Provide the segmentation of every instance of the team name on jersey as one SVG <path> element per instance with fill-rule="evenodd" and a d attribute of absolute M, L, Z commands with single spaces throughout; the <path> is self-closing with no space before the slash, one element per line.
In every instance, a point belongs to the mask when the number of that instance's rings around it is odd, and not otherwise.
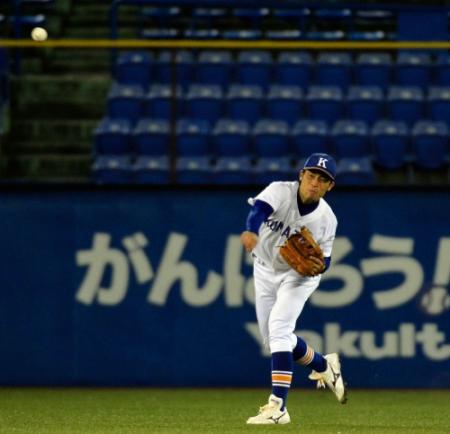
<path fill-rule="evenodd" d="M 276 232 L 283 230 L 281 236 L 289 237 L 290 235 L 291 230 L 290 226 L 286 226 L 286 228 L 284 228 L 284 222 L 282 221 L 277 220 L 269 218 L 265 221 L 265 224 L 271 231 Z"/>

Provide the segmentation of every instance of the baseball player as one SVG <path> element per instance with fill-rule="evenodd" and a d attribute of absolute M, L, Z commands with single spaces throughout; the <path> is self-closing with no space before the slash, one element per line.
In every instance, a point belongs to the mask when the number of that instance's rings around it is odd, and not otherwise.
<path fill-rule="evenodd" d="M 313 368 L 309 378 L 318 382 L 318 387 L 328 387 L 334 394 L 340 403 L 346 403 L 346 393 L 338 355 L 334 353 L 323 356 L 312 348 L 301 338 L 294 334 L 296 322 L 302 311 L 306 301 L 318 286 L 322 275 L 329 266 L 337 224 L 337 220 L 331 208 L 322 197 L 333 188 L 335 183 L 336 163 L 330 155 L 316 152 L 308 157 L 299 175 L 299 181 L 291 182 L 273 182 L 254 198 L 250 198 L 249 202 L 252 206 L 246 222 L 246 229 L 241 235 L 241 241 L 247 252 L 251 252 L 253 258 L 256 314 L 261 335 L 265 344 L 269 346 L 271 354 L 272 391 L 267 404 L 262 407 L 257 415 L 248 419 L 246 424 L 285 424 L 291 422 L 286 406 L 287 397 L 292 379 L 294 362 Z M 310 275 L 302 275 L 290 267 L 280 254 L 280 247 L 292 234 L 300 231 L 303 226 L 307 227 L 323 252 L 323 258 L 310 257 Z"/>

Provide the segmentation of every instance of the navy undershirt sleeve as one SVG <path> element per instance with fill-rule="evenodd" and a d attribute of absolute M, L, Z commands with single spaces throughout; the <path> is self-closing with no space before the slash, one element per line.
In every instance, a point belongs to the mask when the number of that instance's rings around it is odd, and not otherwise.
<path fill-rule="evenodd" d="M 331 257 L 326 257 L 324 258 L 325 264 L 325 268 L 322 273 L 326 271 L 329 268 L 331 260 Z"/>
<path fill-rule="evenodd" d="M 251 209 L 247 218 L 246 225 L 246 230 L 257 234 L 261 225 L 274 211 L 272 207 L 266 202 L 260 200 L 256 200 L 255 203 Z"/>

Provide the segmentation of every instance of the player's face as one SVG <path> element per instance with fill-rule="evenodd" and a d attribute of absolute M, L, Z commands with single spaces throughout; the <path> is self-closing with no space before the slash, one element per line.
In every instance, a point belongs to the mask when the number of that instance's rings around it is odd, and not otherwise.
<path fill-rule="evenodd" d="M 320 171 L 303 170 L 300 175 L 299 182 L 300 180 L 300 187 L 299 189 L 302 202 L 306 204 L 316 202 L 320 200 L 325 194 L 333 188 L 334 182 Z"/>

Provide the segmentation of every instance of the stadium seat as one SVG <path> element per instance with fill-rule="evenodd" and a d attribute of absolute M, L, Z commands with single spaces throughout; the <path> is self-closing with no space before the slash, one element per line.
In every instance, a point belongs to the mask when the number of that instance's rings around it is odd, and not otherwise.
<path fill-rule="evenodd" d="M 335 123 L 331 131 L 331 135 L 333 140 L 333 145 L 334 155 L 339 158 L 359 158 L 369 156 L 371 152 L 370 148 L 369 131 L 367 124 L 363 121 L 341 120 Z"/>
<path fill-rule="evenodd" d="M 371 133 L 374 158 L 374 162 L 383 169 L 392 170 L 398 169 L 405 165 L 408 158 L 409 132 L 407 124 L 403 122 L 382 120 L 374 124 Z"/>
<path fill-rule="evenodd" d="M 416 86 L 422 88 L 422 89 L 430 85 L 431 79 L 431 58 L 430 54 L 421 52 L 402 52 L 398 54 L 395 70 L 395 76 L 396 84 L 400 86 Z"/>
<path fill-rule="evenodd" d="M 127 184 L 132 182 L 133 176 L 131 161 L 130 156 L 118 155 L 101 155 L 96 157 L 92 166 L 92 175 L 94 183 L 105 184 Z"/>
<path fill-rule="evenodd" d="M 336 181 L 338 185 L 371 185 L 375 183 L 376 179 L 374 171 L 369 157 L 363 158 L 343 158 L 338 161 L 336 171 Z"/>
<path fill-rule="evenodd" d="M 262 24 L 264 19 L 270 15 L 270 9 L 266 7 L 258 7 L 239 7 L 232 9 L 232 16 L 236 19 L 242 20 L 242 24 L 247 25 L 255 29 L 260 28 Z"/>
<path fill-rule="evenodd" d="M 287 23 L 297 28 L 302 32 L 307 28 L 307 20 L 311 17 L 312 13 L 310 8 L 305 7 L 291 8 L 278 8 L 276 7 L 272 9 L 272 16 L 277 19 L 280 19 L 283 24 Z"/>
<path fill-rule="evenodd" d="M 227 9 L 219 7 L 197 7 L 192 10 L 192 25 L 196 28 L 210 28 L 215 26 L 219 22 L 227 17 L 228 12 Z"/>
<path fill-rule="evenodd" d="M 222 35 L 223 39 L 228 40 L 258 40 L 262 38 L 262 31 L 255 29 L 234 29 L 232 30 L 223 30 Z"/>
<path fill-rule="evenodd" d="M 327 30 L 323 31 L 316 30 L 312 31 L 305 32 L 305 39 L 313 41 L 337 41 L 344 40 L 346 36 L 345 32 L 341 30 Z"/>
<path fill-rule="evenodd" d="M 445 52 L 438 54 L 435 64 L 435 81 L 436 85 L 441 86 L 450 86 L 450 58 L 449 54 L 446 50 Z"/>
<path fill-rule="evenodd" d="M 252 125 L 259 119 L 261 118 L 263 109 L 263 91 L 259 86 L 239 85 L 234 84 L 230 86 L 226 96 L 226 103 L 227 105 L 225 117 L 232 118 L 230 119 L 244 120 L 248 122 Z"/>
<path fill-rule="evenodd" d="M 427 121 L 423 120 L 416 123 L 412 130 L 412 143 L 414 162 L 418 167 L 431 170 L 440 168 L 444 166 L 446 162 L 445 158 L 448 151 L 448 133 L 449 131 L 446 123 L 442 122 Z"/>
<path fill-rule="evenodd" d="M 268 117 L 277 120 L 282 120 L 288 122 L 291 126 L 300 119 L 304 115 L 303 102 L 303 92 L 300 86 L 290 86 L 272 85 L 269 89 L 266 101 L 266 112 Z"/>
<path fill-rule="evenodd" d="M 319 54 L 316 61 L 316 84 L 322 86 L 338 86 L 345 90 L 351 84 L 352 58 L 349 53 L 337 52 L 325 52 Z"/>
<path fill-rule="evenodd" d="M 183 95 L 181 87 L 177 86 L 175 89 L 175 98 L 173 95 L 173 87 L 170 85 L 153 84 L 150 88 L 149 92 L 145 95 L 143 103 L 143 116 L 158 119 L 170 120 L 174 115 L 176 117 L 180 116 L 183 111 Z"/>
<path fill-rule="evenodd" d="M 363 86 L 378 86 L 383 89 L 389 86 L 391 82 L 392 66 L 392 56 L 388 53 L 360 53 L 357 57 L 355 62 L 354 69 L 356 84 Z"/>
<path fill-rule="evenodd" d="M 94 150 L 95 154 L 105 154 L 114 155 L 127 154 L 131 152 L 131 126 L 129 121 L 124 119 L 115 119 L 105 118 L 100 121 L 94 132 Z"/>
<path fill-rule="evenodd" d="M 450 123 L 450 86 L 448 87 L 430 87 L 428 90 L 428 114 L 431 120 L 438 121 L 442 121 L 448 124 Z"/>
<path fill-rule="evenodd" d="M 223 95 L 221 87 L 217 85 L 202 85 L 194 84 L 189 87 L 185 99 L 185 112 L 188 117 L 205 120 L 212 124 L 216 122 L 218 118 L 222 116 L 223 100 Z"/>
<path fill-rule="evenodd" d="M 183 34 L 184 38 L 188 39 L 201 40 L 212 40 L 217 39 L 221 37 L 221 34 L 219 30 L 215 28 L 199 29 L 195 29 L 189 28 L 191 29 L 186 29 Z"/>
<path fill-rule="evenodd" d="M 291 165 L 290 158 L 284 157 L 276 158 L 270 157 L 272 158 L 261 158 L 257 160 L 253 170 L 254 174 L 254 182 L 261 185 L 267 185 L 272 182 L 277 181 L 292 181 L 296 180 L 297 174 Z"/>
<path fill-rule="evenodd" d="M 107 101 L 107 113 L 110 118 L 117 119 L 126 119 L 133 123 L 141 116 L 143 109 L 144 90 L 141 86 L 135 85 L 124 85 L 114 84 L 108 94 Z"/>
<path fill-rule="evenodd" d="M 329 137 L 329 133 L 327 125 L 325 121 L 303 119 L 297 122 L 292 129 L 291 135 L 292 151 L 296 158 L 305 158 L 311 154 L 319 152 L 326 153 L 330 153 Z"/>
<path fill-rule="evenodd" d="M 292 52 L 286 51 L 280 53 L 278 58 L 274 65 L 275 82 L 281 85 L 287 85 L 300 86 L 304 91 L 312 83 L 312 73 L 313 61 L 310 53 L 294 51 Z"/>
<path fill-rule="evenodd" d="M 349 119 L 360 120 L 372 124 L 382 118 L 384 113 L 384 101 L 383 92 L 380 87 L 372 86 L 352 86 L 348 89 L 347 100 L 347 110 Z"/>
<path fill-rule="evenodd" d="M 147 6 L 139 9 L 139 14 L 141 19 L 145 21 L 146 20 L 157 25 L 158 27 L 163 28 L 167 28 L 170 24 L 172 22 L 180 17 L 182 13 L 181 8 L 176 6 Z"/>
<path fill-rule="evenodd" d="M 169 184 L 171 176 L 170 175 L 170 164 L 168 156 L 139 156 L 134 163 L 133 168 L 134 179 L 137 184 L 145 184 L 164 185 Z"/>
<path fill-rule="evenodd" d="M 220 119 L 215 126 L 212 133 L 212 146 L 214 155 L 220 157 L 232 156 L 236 157 L 241 156 L 250 156 L 250 129 L 247 122 L 240 120 Z"/>
<path fill-rule="evenodd" d="M 343 101 L 343 92 L 338 86 L 311 86 L 308 91 L 306 96 L 307 106 L 307 112 L 310 119 L 323 120 L 329 123 L 333 123 L 343 116 L 343 110 L 344 106 Z"/>
<path fill-rule="evenodd" d="M 180 35 L 178 29 L 174 28 L 147 28 L 140 30 L 139 34 L 140 38 L 145 39 L 158 39 L 162 40 L 167 39 L 177 39 Z"/>
<path fill-rule="evenodd" d="M 160 84 L 171 84 L 175 78 L 177 84 L 181 86 L 184 91 L 193 81 L 193 70 L 194 58 L 192 52 L 184 50 L 174 52 L 168 51 L 161 51 L 157 57 L 155 65 L 156 67 L 156 75 L 157 79 Z"/>
<path fill-rule="evenodd" d="M 388 39 L 389 37 L 387 33 L 381 30 L 374 30 L 372 31 L 351 31 L 347 33 L 347 39 L 350 41 L 373 42 L 382 41 Z"/>
<path fill-rule="evenodd" d="M 207 121 L 199 119 L 193 119 L 183 118 L 178 121 L 176 126 L 177 146 L 177 154 L 180 156 L 209 156 L 211 153 L 210 138 L 209 136 L 210 132 L 210 127 Z"/>
<path fill-rule="evenodd" d="M 255 50 L 243 51 L 238 54 L 236 65 L 236 77 L 238 82 L 243 85 L 257 85 L 266 90 L 272 80 L 272 57 L 269 51 Z"/>
<path fill-rule="evenodd" d="M 265 32 L 265 38 L 269 40 L 285 41 L 288 40 L 299 40 L 302 38 L 302 34 L 300 30 L 269 30 Z"/>
<path fill-rule="evenodd" d="M 174 117 L 178 117 L 184 113 L 184 106 L 183 91 L 180 86 L 176 86 L 175 90 L 171 84 L 153 84 L 146 95 L 144 96 L 142 113 L 144 117 L 152 117 L 152 118 L 169 120 Z"/>
<path fill-rule="evenodd" d="M 280 157 L 287 156 L 290 150 L 288 132 L 289 134 L 289 127 L 286 121 L 276 121 L 268 119 L 262 119 L 256 123 L 252 131 L 254 151 L 258 158 L 275 157 Z"/>
<path fill-rule="evenodd" d="M 220 85 L 224 89 L 228 88 L 230 82 L 230 78 L 233 70 L 233 59 L 230 51 L 202 51 L 198 57 L 198 62 L 196 66 L 196 76 L 198 83 L 205 84 Z"/>
<path fill-rule="evenodd" d="M 230 185 L 236 184 L 240 185 L 253 184 L 253 176 L 251 162 L 250 158 L 246 157 L 221 157 L 223 158 L 218 158 L 215 166 L 213 170 L 213 183 L 217 184 Z"/>
<path fill-rule="evenodd" d="M 405 122 L 410 126 L 417 121 L 424 117 L 424 98 L 423 91 L 418 87 L 407 87 L 393 86 L 388 89 L 387 100 L 387 112 L 389 119 Z"/>
<path fill-rule="evenodd" d="M 176 166 L 176 179 L 178 184 L 193 184 L 210 185 L 212 180 L 212 168 L 209 157 L 181 157 L 177 159 Z"/>
<path fill-rule="evenodd" d="M 162 156 L 169 154 L 170 144 L 170 124 L 167 120 L 149 119 L 140 119 L 133 132 L 133 139 L 135 151 L 140 155 Z"/>
<path fill-rule="evenodd" d="M 153 76 L 153 66 L 154 58 L 153 53 L 141 51 L 131 51 L 120 54 L 116 63 L 116 71 L 117 81 L 121 84 L 133 84 L 142 86 L 145 89 L 147 89 Z"/>

